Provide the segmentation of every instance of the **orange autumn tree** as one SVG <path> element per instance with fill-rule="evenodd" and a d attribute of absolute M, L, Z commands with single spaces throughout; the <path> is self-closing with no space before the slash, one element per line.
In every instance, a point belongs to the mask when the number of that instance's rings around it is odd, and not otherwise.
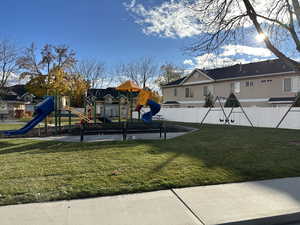
<path fill-rule="evenodd" d="M 90 86 L 88 81 L 85 80 L 82 75 L 76 74 L 74 74 L 70 76 L 70 80 L 69 83 L 70 85 L 69 94 L 71 97 L 72 95 L 71 100 L 74 106 L 82 107 L 84 103 L 84 98 L 86 93 Z"/>
<path fill-rule="evenodd" d="M 81 103 L 84 96 L 86 92 L 89 87 L 88 82 L 84 80 L 82 76 L 72 74 L 65 72 L 62 68 L 58 67 L 54 67 L 47 76 L 43 75 L 37 76 L 33 78 L 28 82 L 26 86 L 28 91 L 32 93 L 37 96 L 42 97 L 46 95 L 50 95 L 54 96 L 58 95 L 65 96 L 71 96 L 75 104 L 78 105 Z"/>
<path fill-rule="evenodd" d="M 70 79 L 68 74 L 64 72 L 63 68 L 55 67 L 50 71 L 48 75 L 39 75 L 32 78 L 26 85 L 27 90 L 31 93 L 37 96 L 42 97 L 48 95 L 66 95 L 69 93 L 71 84 L 70 83 Z"/>

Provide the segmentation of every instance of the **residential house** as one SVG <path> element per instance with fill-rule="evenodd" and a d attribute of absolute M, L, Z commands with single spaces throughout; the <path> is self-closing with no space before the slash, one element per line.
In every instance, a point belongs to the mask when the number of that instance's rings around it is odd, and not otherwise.
<path fill-rule="evenodd" d="M 21 118 L 25 116 L 32 116 L 34 109 L 35 101 L 38 99 L 33 95 L 31 94 L 26 91 L 25 85 L 13 85 L 15 86 L 8 87 L 3 90 L 0 94 L 0 118 L 3 119 L 14 119 Z"/>
<path fill-rule="evenodd" d="M 130 110 L 130 104 L 134 110 L 137 94 L 138 93 L 131 93 L 120 91 L 118 91 L 114 88 L 108 88 L 106 89 L 89 89 L 87 93 L 87 97 L 92 100 L 96 102 L 96 110 L 97 116 L 114 118 L 118 118 L 120 114 L 121 118 L 129 118 Z"/>
<path fill-rule="evenodd" d="M 284 106 L 288 105 L 294 101 L 296 95 L 300 90 L 300 73 L 295 71 L 287 66 L 279 60 L 275 59 L 253 63 L 241 64 L 220 68 L 206 70 L 196 69 L 187 76 L 162 86 L 162 92 L 164 100 L 163 107 L 200 107 L 204 105 L 206 96 L 210 93 L 214 96 L 218 96 L 227 98 L 232 91 L 235 94 L 243 106 L 249 107 L 253 106 L 264 107 L 271 107 Z"/>

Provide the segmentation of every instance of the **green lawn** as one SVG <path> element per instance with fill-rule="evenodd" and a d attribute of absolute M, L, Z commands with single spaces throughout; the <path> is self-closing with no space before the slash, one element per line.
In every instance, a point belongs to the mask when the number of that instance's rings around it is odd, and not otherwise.
<path fill-rule="evenodd" d="M 0 124 L 0 131 L 5 130 L 14 130 L 19 129 L 25 125 L 25 124 L 31 120 L 33 119 L 31 118 L 25 118 L 27 119 L 22 119 L 18 121 L 25 123 L 23 124 Z M 69 125 L 69 124 L 68 120 L 64 118 L 61 122 L 61 123 L 62 126 L 67 125 L 65 126 Z M 80 122 L 81 121 L 77 118 L 72 118 L 72 123 L 70 124 L 76 124 Z M 54 125 L 55 122 L 53 118 L 51 121 L 51 117 L 49 121 L 50 122 L 52 122 L 52 124 L 50 123 L 47 124 Z M 44 122 L 41 122 L 40 125 L 40 127 L 44 127 Z M 37 125 L 36 127 L 38 127 Z"/>
<path fill-rule="evenodd" d="M 205 126 L 202 130 L 174 139 L 166 141 L 139 141 L 96 143 L 74 143 L 44 142 L 20 139 L 0 140 L 0 205 L 87 197 L 156 190 L 170 188 L 244 181 L 262 179 L 296 176 L 300 176 L 300 145 L 291 142 L 300 141 L 300 131 L 279 129 L 268 129 L 239 127 Z"/>
<path fill-rule="evenodd" d="M 0 131 L 3 130 L 13 130 L 18 129 L 24 126 L 24 124 L 0 124 Z"/>

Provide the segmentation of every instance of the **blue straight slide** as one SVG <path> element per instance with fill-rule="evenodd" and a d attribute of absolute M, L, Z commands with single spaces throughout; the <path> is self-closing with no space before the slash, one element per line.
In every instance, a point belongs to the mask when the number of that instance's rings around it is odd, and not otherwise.
<path fill-rule="evenodd" d="M 158 113 L 160 111 L 161 107 L 159 104 L 151 100 L 148 100 L 147 103 L 150 107 L 150 111 L 142 115 L 142 120 L 146 123 L 151 123 L 152 121 L 152 117 Z"/>
<path fill-rule="evenodd" d="M 48 97 L 43 101 L 36 106 L 35 113 L 36 116 L 22 128 L 18 130 L 5 131 L 4 134 L 8 136 L 15 135 L 21 135 L 26 133 L 32 129 L 38 124 L 52 112 L 54 111 L 54 97 L 50 96 L 51 97 Z"/>

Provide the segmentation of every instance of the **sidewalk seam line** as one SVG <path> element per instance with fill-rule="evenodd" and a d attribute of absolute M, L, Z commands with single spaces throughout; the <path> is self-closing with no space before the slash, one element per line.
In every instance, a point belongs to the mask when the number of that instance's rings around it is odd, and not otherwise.
<path fill-rule="evenodd" d="M 191 214 L 192 212 L 192 214 L 201 224 L 205 225 L 205 224 L 197 214 L 186 204 L 188 203 L 185 203 L 183 199 L 176 193 L 174 189 L 170 188 L 172 189 L 170 189 L 172 192 L 177 198 L 188 210 L 188 212 L 189 210 Z"/>

